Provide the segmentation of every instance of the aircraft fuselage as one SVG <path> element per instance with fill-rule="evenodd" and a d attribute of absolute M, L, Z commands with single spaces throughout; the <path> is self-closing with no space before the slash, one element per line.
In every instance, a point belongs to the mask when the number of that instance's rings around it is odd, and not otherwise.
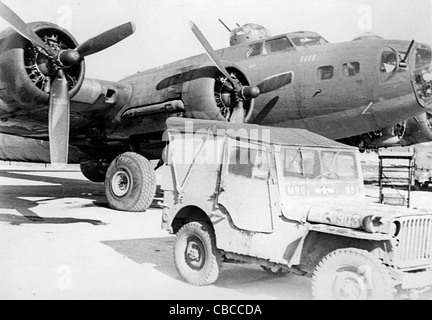
<path fill-rule="evenodd" d="M 425 113 L 431 109 L 431 98 L 424 88 L 425 84 L 430 85 L 430 80 L 423 80 L 423 75 L 432 72 L 429 46 L 417 42 L 407 54 L 411 42 L 379 39 L 370 39 L 334 44 L 324 42 L 311 46 L 295 44 L 291 33 L 229 47 L 216 51 L 226 69 L 244 85 L 254 85 L 268 77 L 286 72 L 292 72 L 292 82 L 278 90 L 264 94 L 246 103 L 248 122 L 270 126 L 303 128 L 332 139 L 342 139 L 381 129 Z M 132 75 L 118 82 L 85 79 L 81 88 L 71 101 L 70 124 L 70 143 L 86 153 L 91 157 L 105 156 L 110 157 L 133 148 L 150 158 L 158 158 L 163 144 L 160 140 L 167 118 L 173 116 L 230 121 L 226 111 L 229 98 L 221 98 L 224 78 L 205 53 Z M 19 64 L 27 62 L 21 56 L 30 43 L 11 31 L 1 33 L 7 41 L 0 42 L 0 63 L 3 75 L 0 74 L 0 133 L 48 140 L 48 106 L 43 93 L 37 93 L 40 101 L 33 102 L 17 98 L 23 90 L 15 84 L 22 80 L 24 90 L 33 85 L 27 77 L 26 69 Z"/>
<path fill-rule="evenodd" d="M 339 139 L 379 129 L 421 114 L 430 109 L 430 101 L 421 105 L 415 93 L 413 82 L 415 63 L 414 50 L 410 52 L 406 68 L 398 67 L 391 71 L 383 66 L 383 54 L 394 53 L 397 59 L 404 56 L 410 45 L 409 41 L 370 40 L 349 42 L 337 44 L 326 44 L 308 47 L 290 47 L 280 51 L 247 57 L 249 50 L 253 44 L 262 42 L 264 47 L 267 40 L 227 48 L 217 51 L 228 70 L 236 70 L 243 73 L 249 84 L 254 84 L 267 77 L 283 72 L 290 71 L 294 72 L 294 80 L 291 84 L 275 92 L 259 96 L 255 101 L 251 122 L 264 125 L 304 128 L 333 139 Z M 204 54 L 140 73 L 120 81 L 129 84 L 134 88 L 134 94 L 129 106 L 144 106 L 181 98 L 190 71 L 199 68 L 211 67 L 210 59 Z"/>

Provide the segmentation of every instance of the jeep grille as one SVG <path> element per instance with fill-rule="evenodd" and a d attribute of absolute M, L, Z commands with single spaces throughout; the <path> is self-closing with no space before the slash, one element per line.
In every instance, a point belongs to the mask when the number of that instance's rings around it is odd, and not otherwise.
<path fill-rule="evenodd" d="M 402 269 L 406 268 L 421 267 L 432 264 L 432 216 L 428 215 L 427 216 L 409 217 L 403 217 L 397 220 L 400 224 L 400 229 L 397 237 L 398 243 L 395 250 L 394 262 L 397 267 Z"/>

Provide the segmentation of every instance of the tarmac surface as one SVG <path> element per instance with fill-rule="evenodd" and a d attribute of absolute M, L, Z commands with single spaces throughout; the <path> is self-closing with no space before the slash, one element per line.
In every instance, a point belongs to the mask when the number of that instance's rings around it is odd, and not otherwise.
<path fill-rule="evenodd" d="M 64 170 L 54 170 L 42 165 L 28 165 L 0 163 L 0 255 L 2 259 L 0 266 L 0 299 L 122 299 L 165 300 L 312 300 L 310 287 L 311 279 L 290 274 L 280 276 L 268 274 L 258 266 L 249 265 L 225 264 L 217 282 L 213 285 L 205 287 L 190 286 L 182 281 L 174 265 L 172 254 L 174 237 L 161 229 L 161 209 L 157 204 L 161 199 L 160 193 L 147 213 L 126 213 L 109 209 L 105 198 L 103 184 L 97 184 L 87 181 L 76 166 L 69 166 Z M 432 188 L 413 193 L 413 207 L 429 208 L 432 197 Z M 370 184 L 367 189 L 371 202 L 376 200 L 378 189 Z M 432 300 L 432 291 L 420 295 L 419 299 Z"/>

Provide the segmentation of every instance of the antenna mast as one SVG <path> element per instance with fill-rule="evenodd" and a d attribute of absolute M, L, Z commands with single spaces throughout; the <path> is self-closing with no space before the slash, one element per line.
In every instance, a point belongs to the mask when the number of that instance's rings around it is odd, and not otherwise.
<path fill-rule="evenodd" d="M 220 18 L 219 20 L 224 27 L 230 32 L 231 32 L 231 29 L 229 28 L 228 27 Z"/>

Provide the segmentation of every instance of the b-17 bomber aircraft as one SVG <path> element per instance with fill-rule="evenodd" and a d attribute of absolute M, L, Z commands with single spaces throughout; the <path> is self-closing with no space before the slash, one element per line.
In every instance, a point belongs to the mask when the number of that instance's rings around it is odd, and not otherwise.
<path fill-rule="evenodd" d="M 117 82 L 85 78 L 85 57 L 105 49 L 132 35 L 134 31 L 134 23 L 127 23 L 79 44 L 67 30 L 48 22 L 25 23 L 9 8 L 0 1 L 0 15 L 12 26 L 0 34 L 0 159 L 51 163 L 55 164 L 80 163 L 83 174 L 91 181 L 104 182 L 108 202 L 112 208 L 127 211 L 145 211 L 152 202 L 156 185 L 154 170 L 149 160 L 160 159 L 165 143 L 162 138 L 169 117 L 182 117 L 231 122 L 246 122 L 269 126 L 303 128 L 335 140 L 340 140 L 364 148 L 432 141 L 430 125 L 432 97 L 432 83 L 431 46 L 413 41 L 386 40 L 374 35 L 366 35 L 349 42 L 332 44 L 315 32 L 293 32 L 272 37 L 264 27 L 248 24 L 231 30 L 230 47 L 214 50 L 195 24 L 191 23 L 191 29 L 205 49 L 205 53 L 133 75 Z"/>

